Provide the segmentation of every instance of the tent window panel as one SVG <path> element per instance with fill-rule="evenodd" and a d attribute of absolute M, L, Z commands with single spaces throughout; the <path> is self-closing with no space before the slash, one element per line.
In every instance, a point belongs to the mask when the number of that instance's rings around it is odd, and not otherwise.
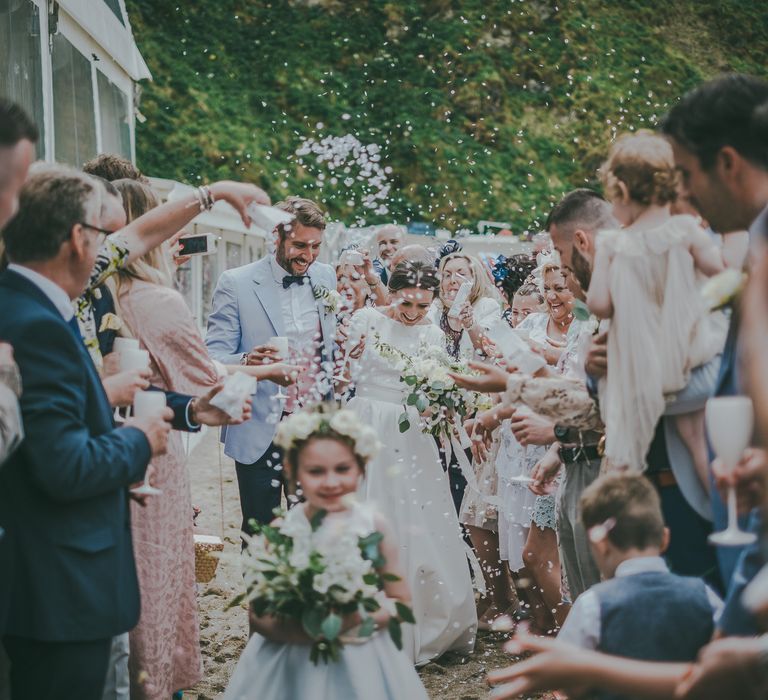
<path fill-rule="evenodd" d="M 30 0 L 0 0 L 0 94 L 22 106 L 35 122 L 40 132 L 36 148 L 38 158 L 44 158 L 44 140 L 43 83 L 41 63 L 41 50 L 40 21 L 38 7 Z"/>
<path fill-rule="evenodd" d="M 61 34 L 54 35 L 52 56 L 55 151 L 55 160 L 79 167 L 86 161 L 96 155 L 97 151 L 93 88 L 90 62 Z"/>
<path fill-rule="evenodd" d="M 106 153 L 115 153 L 131 159 L 130 131 L 130 118 L 128 97 L 118 86 L 113 83 L 101 72 L 97 70 L 97 75 L 102 143 L 102 151 Z"/>

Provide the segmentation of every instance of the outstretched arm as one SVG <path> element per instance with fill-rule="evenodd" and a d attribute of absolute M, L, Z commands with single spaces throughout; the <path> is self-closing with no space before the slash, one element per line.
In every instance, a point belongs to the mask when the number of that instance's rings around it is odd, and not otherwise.
<path fill-rule="evenodd" d="M 129 252 L 126 264 L 129 264 L 164 242 L 193 220 L 200 212 L 199 199 L 194 191 L 175 200 L 156 207 L 127 225 L 119 233 Z M 229 181 L 221 181 L 210 185 L 209 189 L 214 201 L 222 200 L 228 202 L 240 215 L 245 226 L 250 226 L 250 218 L 246 209 L 251 203 L 270 205 L 270 199 L 264 191 L 252 184 Z"/>
<path fill-rule="evenodd" d="M 724 271 L 726 267 L 723 256 L 723 250 L 715 245 L 706 233 L 698 226 L 691 232 L 689 251 L 694 259 L 695 267 L 707 276 L 712 276 Z"/>

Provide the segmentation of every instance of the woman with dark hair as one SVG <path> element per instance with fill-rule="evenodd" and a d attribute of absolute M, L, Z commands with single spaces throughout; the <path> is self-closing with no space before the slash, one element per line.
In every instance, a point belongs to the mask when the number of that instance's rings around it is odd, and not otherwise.
<path fill-rule="evenodd" d="M 501 255 L 493 267 L 492 272 L 495 285 L 504 297 L 507 307 L 503 313 L 504 317 L 512 327 L 516 326 L 518 321 L 512 319 L 515 294 L 528 280 L 536 267 L 535 257 L 529 254 L 521 253 L 507 258 Z"/>
<path fill-rule="evenodd" d="M 404 571 L 412 593 L 416 624 L 404 629 L 404 648 L 414 664 L 422 665 L 450 650 L 467 652 L 473 649 L 476 624 L 474 599 L 464 546 L 447 479 L 433 438 L 420 430 L 420 417 L 415 407 L 405 405 L 406 387 L 401 380 L 402 356 L 415 357 L 424 345 L 443 347 L 445 340 L 442 331 L 426 318 L 439 284 L 434 268 L 424 263 L 399 263 L 391 273 L 389 281 L 391 304 L 386 307 L 360 309 L 352 319 L 348 341 L 350 364 L 349 371 L 357 393 L 348 405 L 365 423 L 373 427 L 385 448 L 370 462 L 360 494 L 375 505 L 394 524 Z M 400 433 L 399 417 L 406 411 L 411 427 Z"/>

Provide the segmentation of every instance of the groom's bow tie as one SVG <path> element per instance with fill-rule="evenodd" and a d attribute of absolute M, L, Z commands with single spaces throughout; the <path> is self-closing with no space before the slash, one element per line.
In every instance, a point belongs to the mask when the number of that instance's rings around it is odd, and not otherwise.
<path fill-rule="evenodd" d="M 287 289 L 293 284 L 303 285 L 305 281 L 309 277 L 306 275 L 287 275 L 283 277 L 282 284 L 284 289 Z"/>

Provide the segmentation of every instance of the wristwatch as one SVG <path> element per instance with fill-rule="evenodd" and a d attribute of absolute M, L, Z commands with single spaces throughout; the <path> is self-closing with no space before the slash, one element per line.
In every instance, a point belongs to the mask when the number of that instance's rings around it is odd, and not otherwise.
<path fill-rule="evenodd" d="M 573 442 L 572 440 L 568 440 L 570 428 L 559 423 L 554 426 L 554 435 L 558 442 L 563 443 Z"/>
<path fill-rule="evenodd" d="M 244 352 L 241 357 L 240 360 L 240 364 L 243 365 L 247 365 L 249 353 L 248 352 Z"/>

